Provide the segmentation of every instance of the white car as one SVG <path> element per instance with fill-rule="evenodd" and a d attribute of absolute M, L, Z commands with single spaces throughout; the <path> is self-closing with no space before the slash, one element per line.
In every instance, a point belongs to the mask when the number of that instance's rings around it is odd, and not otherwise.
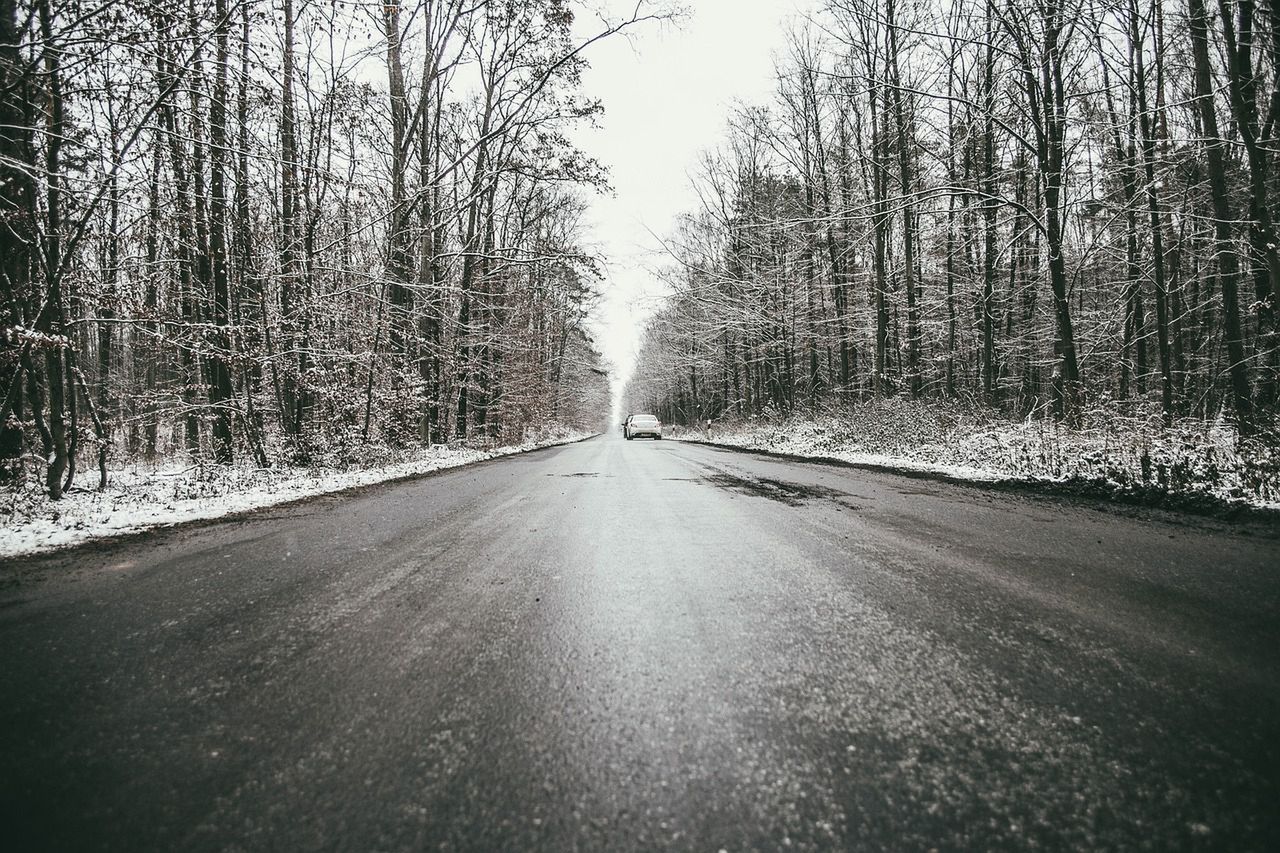
<path fill-rule="evenodd" d="M 629 417 L 624 428 L 624 434 L 627 440 L 631 440 L 639 436 L 649 436 L 657 440 L 662 440 L 662 425 L 656 417 L 650 414 L 637 414 Z"/>

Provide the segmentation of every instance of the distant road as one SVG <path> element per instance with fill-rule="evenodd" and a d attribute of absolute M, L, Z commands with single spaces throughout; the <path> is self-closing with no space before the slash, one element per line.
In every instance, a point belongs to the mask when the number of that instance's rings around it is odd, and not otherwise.
<path fill-rule="evenodd" d="M 0 837 L 6 850 L 415 850 L 1148 849 L 1280 850 L 1280 540 L 1273 531 L 1237 530 L 1217 522 L 1097 507 L 664 441 L 630 442 L 610 436 L 213 525 L 173 531 L 0 568 Z"/>

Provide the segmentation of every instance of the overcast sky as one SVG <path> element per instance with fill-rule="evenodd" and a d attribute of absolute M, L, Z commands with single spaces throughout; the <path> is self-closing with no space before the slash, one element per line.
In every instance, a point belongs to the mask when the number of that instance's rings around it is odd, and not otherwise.
<path fill-rule="evenodd" d="M 625 376 L 630 370 L 644 319 L 663 293 L 651 270 L 661 264 L 659 239 L 670 233 L 676 216 L 697 207 L 689 178 L 701 153 L 721 140 L 729 110 L 736 101 L 767 102 L 774 89 L 774 55 L 783 49 L 786 22 L 817 6 L 820 0 L 686 0 L 689 15 L 678 25 L 648 25 L 631 40 L 616 38 L 593 45 L 586 57 L 592 65 L 584 79 L 586 92 L 603 100 L 605 111 L 600 128 L 575 134 L 577 143 L 609 168 L 614 195 L 594 197 L 591 212 L 595 248 L 608 259 L 605 299 L 593 330 L 604 353 Z M 636 0 L 604 0 L 619 15 L 629 13 Z"/>

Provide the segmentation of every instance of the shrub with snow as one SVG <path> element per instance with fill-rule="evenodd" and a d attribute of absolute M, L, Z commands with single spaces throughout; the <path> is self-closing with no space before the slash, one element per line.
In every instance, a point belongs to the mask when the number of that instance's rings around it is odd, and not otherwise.
<path fill-rule="evenodd" d="M 1096 484 L 1113 490 L 1215 498 L 1261 506 L 1280 506 L 1280 454 L 1274 429 L 1243 441 L 1225 421 L 1182 420 L 1166 428 L 1157 412 L 1123 413 L 1114 406 L 1098 406 L 1072 426 L 1048 419 L 1011 420 L 992 409 L 949 401 L 914 401 L 903 397 L 857 403 L 843 412 L 804 417 L 725 420 L 715 423 L 714 442 L 781 453 L 927 471 L 974 479 L 1023 479 Z M 705 437 L 696 431 L 687 437 Z"/>

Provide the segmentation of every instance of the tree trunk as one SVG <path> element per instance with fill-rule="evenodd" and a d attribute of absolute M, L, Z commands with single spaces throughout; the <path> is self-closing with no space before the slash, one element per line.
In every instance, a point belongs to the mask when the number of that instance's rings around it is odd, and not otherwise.
<path fill-rule="evenodd" d="M 295 353 L 299 343 L 298 329 L 300 309 L 298 291 L 301 283 L 298 173 L 298 151 L 293 87 L 295 74 L 294 41 L 295 18 L 293 0 L 282 0 L 284 36 L 281 79 L 280 138 L 281 199 L 280 277 L 280 349 L 286 361 L 278 382 L 279 394 L 280 422 L 285 433 L 296 440 L 301 436 L 303 424 L 302 375 L 300 359 Z"/>
<path fill-rule="evenodd" d="M 229 362 L 231 354 L 230 328 L 231 322 L 231 300 L 226 233 L 228 218 L 225 172 L 228 135 L 226 122 L 228 89 L 229 34 L 227 0 L 215 0 L 215 14 L 217 21 L 214 83 L 210 101 L 210 222 L 209 245 L 212 264 L 212 292 L 213 322 L 217 332 L 210 361 L 209 401 L 213 409 L 213 426 L 212 431 L 214 460 L 221 464 L 231 464 L 233 457 L 232 416 L 233 394 Z"/>
<path fill-rule="evenodd" d="M 19 48 L 22 37 L 18 25 L 16 0 L 0 0 L 0 292 L 2 319 L 5 325 L 14 328 L 23 325 L 30 288 L 31 248 L 34 244 L 35 190 L 30 176 L 37 171 L 31 164 L 33 122 L 32 83 Z M 0 389 L 4 394 L 0 415 L 0 485 L 16 482 L 23 477 L 22 459 L 26 445 L 22 424 L 25 369 L 23 364 L 30 347 L 5 335 L 0 335 Z"/>
<path fill-rule="evenodd" d="M 1139 36 L 1137 0 L 1131 0 L 1130 11 L 1130 36 L 1135 56 L 1133 87 L 1137 95 L 1142 157 L 1146 188 L 1146 197 L 1151 231 L 1153 271 L 1155 287 L 1157 346 L 1161 377 L 1161 400 L 1166 424 L 1171 423 L 1175 406 L 1170 335 L 1170 318 L 1168 288 L 1166 276 L 1162 218 L 1155 175 L 1156 150 L 1153 117 L 1148 107 L 1147 86 L 1144 57 L 1144 46 Z M 1157 43 L 1157 56 L 1161 49 Z"/>
<path fill-rule="evenodd" d="M 1039 163 L 1044 182 L 1045 236 L 1047 246 L 1051 289 L 1053 293 L 1063 389 L 1062 411 L 1064 415 L 1072 415 L 1077 411 L 1079 390 L 1079 368 L 1069 300 L 1066 264 L 1064 255 L 1066 206 L 1064 202 L 1065 184 L 1064 170 L 1066 117 L 1065 93 L 1062 76 L 1062 59 L 1059 41 L 1063 26 L 1058 0 L 1050 0 L 1042 8 L 1045 27 L 1045 41 L 1041 63 L 1041 95 L 1043 115 L 1043 130 L 1039 135 Z"/>
<path fill-rule="evenodd" d="M 889 47 L 887 57 L 890 89 L 892 98 L 902 198 L 901 207 L 903 242 L 903 284 L 907 299 L 906 381 L 912 397 L 918 397 L 923 389 L 920 362 L 920 326 L 916 274 L 916 249 L 913 152 L 914 140 L 905 104 L 899 62 L 898 28 L 896 22 L 894 0 L 887 0 L 886 10 Z"/>
<path fill-rule="evenodd" d="M 1208 22 L 1203 0 L 1188 0 L 1189 20 L 1194 66 L 1194 87 L 1196 106 L 1200 117 L 1213 212 L 1216 248 L 1223 310 L 1223 332 L 1226 346 L 1232 398 L 1238 427 L 1242 434 L 1249 434 L 1253 428 L 1252 403 L 1238 301 L 1239 264 L 1232 233 L 1233 213 L 1229 202 L 1224 151 L 1226 142 L 1219 133 L 1213 94 L 1214 89 L 1209 55 Z"/>
<path fill-rule="evenodd" d="M 983 393 L 989 402 L 996 400 L 996 369 L 994 305 L 996 254 L 996 223 L 998 203 L 998 194 L 995 149 L 995 57 L 994 34 L 992 30 L 991 11 L 989 6 L 987 15 L 983 80 L 983 98 L 984 124 L 982 137 L 983 155 L 983 172 L 982 177 L 984 238 L 981 311 L 982 350 L 981 365 Z"/>
<path fill-rule="evenodd" d="M 39 11 L 45 70 L 48 80 L 48 111 L 46 129 L 46 213 L 47 223 L 45 245 L 46 295 L 47 306 L 41 330 L 54 338 L 46 347 L 46 371 L 49 411 L 48 425 L 52 443 L 52 451 L 46 473 L 46 490 L 51 500 L 59 500 L 63 493 L 63 476 L 69 467 L 69 460 L 65 413 L 65 312 L 62 287 L 61 223 L 61 149 L 64 136 L 64 111 L 59 50 L 54 43 L 52 13 L 49 0 L 39 0 Z"/>

